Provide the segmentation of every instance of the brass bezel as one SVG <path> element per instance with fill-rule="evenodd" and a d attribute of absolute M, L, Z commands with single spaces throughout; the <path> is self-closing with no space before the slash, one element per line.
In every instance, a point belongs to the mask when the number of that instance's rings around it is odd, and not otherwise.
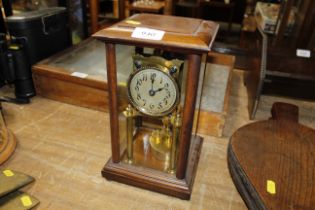
<path fill-rule="evenodd" d="M 139 112 L 147 116 L 154 117 L 161 117 L 169 114 L 173 112 L 179 103 L 180 101 L 180 96 L 178 84 L 174 77 L 169 73 L 167 68 L 162 66 L 153 64 L 149 64 L 141 67 L 135 71 L 131 73 L 128 79 L 127 84 L 127 95 L 130 102 L 133 107 Z M 176 91 L 176 98 L 174 104 L 167 110 L 160 113 L 153 114 L 155 113 L 150 112 L 137 104 L 131 96 L 130 87 L 130 83 L 133 77 L 139 73 L 149 69 L 153 69 L 158 71 L 170 78 L 170 79 L 175 87 Z"/>

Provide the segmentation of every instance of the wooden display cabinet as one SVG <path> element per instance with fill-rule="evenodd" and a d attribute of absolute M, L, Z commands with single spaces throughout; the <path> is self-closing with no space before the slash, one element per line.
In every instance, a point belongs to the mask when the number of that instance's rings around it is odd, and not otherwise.
<path fill-rule="evenodd" d="M 33 79 L 37 95 L 54 100 L 79 106 L 106 112 L 109 112 L 108 97 L 108 87 L 106 69 L 106 62 L 104 58 L 105 49 L 101 41 L 90 38 L 77 45 L 71 47 L 32 66 Z M 209 51 L 208 56 L 203 85 L 203 89 L 198 120 L 195 125 L 199 134 L 220 137 L 223 135 L 224 128 L 228 111 L 232 71 L 234 66 L 234 57 L 229 55 L 216 53 Z M 116 50 L 117 55 L 116 59 L 120 60 L 121 65 L 125 65 L 127 73 L 132 61 L 125 60 L 126 55 L 130 55 L 134 52 L 134 47 L 121 45 Z M 119 74 L 117 79 L 122 81 L 127 79 L 125 74 Z M 120 90 L 126 89 L 126 85 L 123 82 L 118 85 Z"/>

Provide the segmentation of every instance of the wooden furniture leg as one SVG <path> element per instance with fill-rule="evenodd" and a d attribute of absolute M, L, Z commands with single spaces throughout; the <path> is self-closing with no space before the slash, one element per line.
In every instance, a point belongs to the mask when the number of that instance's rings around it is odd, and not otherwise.
<path fill-rule="evenodd" d="M 91 33 L 94 33 L 98 31 L 98 24 L 99 8 L 99 0 L 89 0 L 90 17 L 91 21 Z"/>

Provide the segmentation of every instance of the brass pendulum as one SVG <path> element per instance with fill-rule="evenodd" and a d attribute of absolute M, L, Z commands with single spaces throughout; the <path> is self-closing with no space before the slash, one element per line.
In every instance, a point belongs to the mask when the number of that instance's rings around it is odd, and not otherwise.
<path fill-rule="evenodd" d="M 150 136 L 150 144 L 153 150 L 155 157 L 161 160 L 165 160 L 166 166 L 165 164 L 166 169 L 168 168 L 169 158 L 169 153 L 171 145 L 171 137 L 170 124 L 170 120 L 168 116 L 166 116 L 162 118 L 163 128 L 161 129 L 157 129 L 152 132 Z"/>

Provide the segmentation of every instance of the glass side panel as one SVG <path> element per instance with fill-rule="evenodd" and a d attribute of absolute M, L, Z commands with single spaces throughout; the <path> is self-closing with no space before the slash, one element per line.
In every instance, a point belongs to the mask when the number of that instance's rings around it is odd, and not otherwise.
<path fill-rule="evenodd" d="M 195 135 L 197 134 L 199 118 L 201 104 L 202 100 L 203 88 L 205 76 L 207 63 L 206 62 L 206 55 L 204 55 L 203 57 L 202 55 L 201 61 L 199 77 L 198 85 L 197 90 L 196 102 L 195 109 L 194 120 L 193 125 L 192 134 Z"/>
<path fill-rule="evenodd" d="M 127 128 L 128 123 L 127 118 L 132 120 L 133 122 L 132 117 L 128 118 L 126 113 L 126 109 L 129 103 L 128 100 L 126 89 L 127 82 L 128 78 L 131 73 L 133 68 L 133 64 L 132 57 L 135 52 L 135 47 L 131 46 L 121 45 L 115 45 L 116 47 L 116 63 L 117 77 L 118 91 L 119 121 L 119 132 L 120 152 L 122 156 L 125 152 L 127 147 L 128 127 Z"/>

